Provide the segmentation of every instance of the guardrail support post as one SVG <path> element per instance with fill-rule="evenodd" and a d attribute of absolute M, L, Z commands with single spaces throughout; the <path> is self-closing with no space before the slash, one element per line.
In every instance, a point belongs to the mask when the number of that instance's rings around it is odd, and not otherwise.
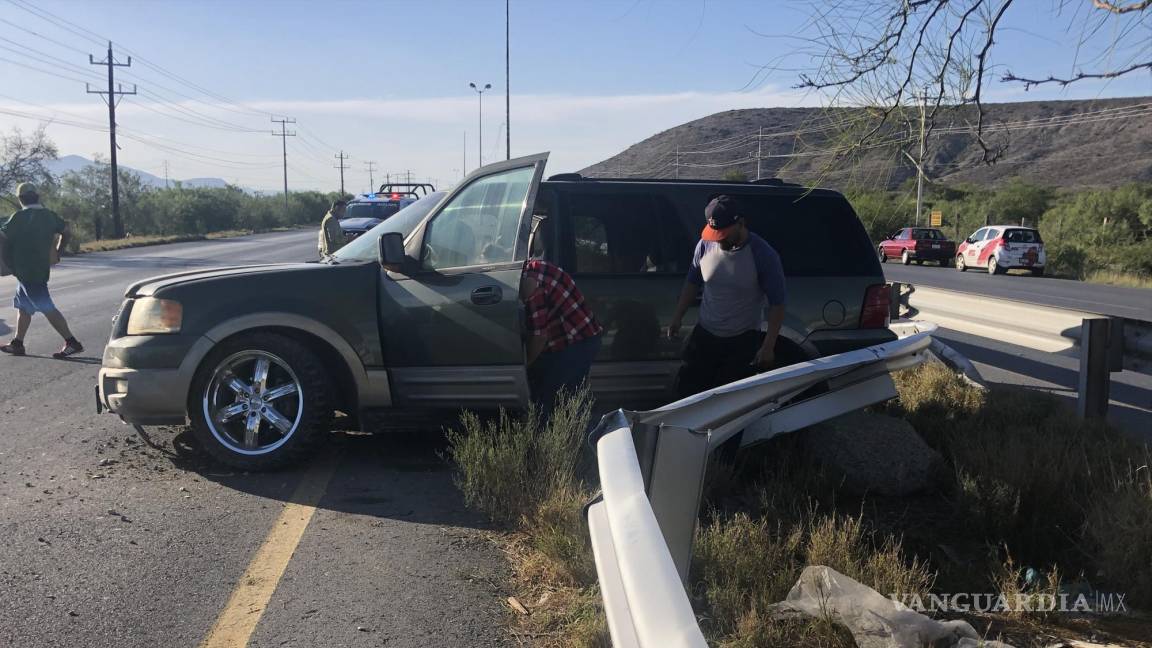
<path fill-rule="evenodd" d="M 1125 323 L 1124 318 L 1114 317 L 1109 319 L 1108 345 L 1108 370 L 1113 373 L 1123 371 L 1124 358 L 1125 352 Z"/>
<path fill-rule="evenodd" d="M 902 283 L 898 282 L 890 282 L 890 320 L 894 321 L 900 318 Z"/>
<path fill-rule="evenodd" d="M 1106 417 L 1109 400 L 1110 374 L 1109 332 L 1112 325 L 1108 318 L 1085 318 L 1082 324 L 1081 332 L 1077 414 L 1081 419 L 1094 419 Z"/>
<path fill-rule="evenodd" d="M 657 435 L 650 472 L 646 477 L 649 501 L 682 582 L 687 583 L 692 553 L 692 547 L 709 453 L 708 434 L 676 426 L 647 427 Z"/>

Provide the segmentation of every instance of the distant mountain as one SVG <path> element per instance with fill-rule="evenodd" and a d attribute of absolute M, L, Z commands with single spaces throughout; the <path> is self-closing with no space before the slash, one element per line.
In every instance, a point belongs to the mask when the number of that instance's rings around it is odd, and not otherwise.
<path fill-rule="evenodd" d="M 973 110 L 945 109 L 937 120 L 939 131 L 931 136 L 924 169 L 933 181 L 951 184 L 995 185 L 1017 178 L 1039 185 L 1056 187 L 1112 186 L 1135 181 L 1152 181 L 1152 97 L 1118 99 L 987 104 L 985 121 L 989 140 L 1008 144 L 1003 156 L 994 166 L 982 163 L 980 145 L 969 130 L 975 116 Z M 850 185 L 895 189 L 916 175 L 915 168 L 892 147 L 875 147 L 857 153 L 850 163 L 841 161 L 833 167 L 827 151 L 838 147 L 839 124 L 861 116 L 860 109 L 764 108 L 721 112 L 662 131 L 581 172 L 587 176 L 719 179 L 734 171 L 756 176 L 758 143 L 762 176 L 838 188 Z M 885 136 L 908 136 L 894 129 Z"/>
<path fill-rule="evenodd" d="M 69 172 L 76 172 L 94 164 L 93 161 L 78 155 L 66 155 L 46 164 L 47 168 L 53 175 L 58 177 Z M 192 178 L 178 181 L 184 186 L 194 188 L 198 187 L 219 188 L 226 186 L 226 181 L 219 178 L 206 177 L 208 178 Z M 166 183 L 163 178 L 144 171 L 123 165 L 119 165 L 122 170 L 131 172 L 139 176 L 144 184 L 153 187 L 164 187 Z M 176 183 L 177 179 L 170 179 L 169 184 Z"/>

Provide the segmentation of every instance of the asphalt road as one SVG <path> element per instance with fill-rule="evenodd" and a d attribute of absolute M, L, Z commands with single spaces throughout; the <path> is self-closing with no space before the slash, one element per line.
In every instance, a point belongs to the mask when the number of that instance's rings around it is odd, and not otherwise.
<path fill-rule="evenodd" d="M 1084 283 L 1070 280 L 1016 274 L 990 275 L 986 272 L 971 270 L 961 273 L 951 266 L 942 268 L 932 264 L 902 266 L 898 260 L 889 260 L 883 267 L 887 280 L 965 292 L 970 294 L 1022 301 L 1080 311 L 1152 321 L 1152 290 Z"/>
<path fill-rule="evenodd" d="M 226 645 L 236 628 L 215 628 L 226 608 L 243 622 L 258 619 L 248 646 L 396 646 L 503 645 L 507 636 L 503 606 L 506 562 L 485 534 L 480 519 L 467 512 L 438 453 L 442 448 L 434 435 L 400 437 L 340 435 L 313 467 L 272 474 L 236 474 L 210 465 L 190 446 L 184 429 L 154 428 L 153 435 L 172 455 L 143 446 L 132 430 L 110 415 L 95 415 L 93 386 L 110 320 L 127 284 L 141 278 L 192 267 L 313 259 L 314 232 L 295 232 L 145 248 L 67 258 L 53 273 L 53 297 L 88 350 L 72 362 L 50 359 L 60 342 L 39 316 L 27 340 L 30 358 L 0 357 L 0 587 L 0 644 L 25 647 L 132 647 Z M 272 539 L 276 530 L 305 521 L 299 545 Z M 259 553 L 264 566 L 286 560 L 278 586 L 267 570 L 246 571 Z M 10 336 L 12 310 L 0 310 L 0 338 Z M 12 295 L 14 280 L 0 277 L 0 296 Z M 330 476 L 316 477 L 316 465 L 329 465 Z M 307 507 L 307 492 L 314 492 L 315 508 Z M 258 603 L 260 591 L 272 596 L 266 604 Z"/>

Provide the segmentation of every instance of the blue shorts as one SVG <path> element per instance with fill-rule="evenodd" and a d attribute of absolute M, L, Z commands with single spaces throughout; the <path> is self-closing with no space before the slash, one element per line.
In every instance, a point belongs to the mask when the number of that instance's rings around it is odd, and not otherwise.
<path fill-rule="evenodd" d="M 20 282 L 13 300 L 13 306 L 24 313 L 49 312 L 56 312 L 57 308 L 53 302 L 48 289 L 47 283 L 27 284 Z"/>

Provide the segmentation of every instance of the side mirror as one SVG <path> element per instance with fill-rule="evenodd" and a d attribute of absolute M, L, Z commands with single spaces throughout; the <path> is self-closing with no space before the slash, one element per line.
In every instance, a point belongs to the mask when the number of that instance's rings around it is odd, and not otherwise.
<path fill-rule="evenodd" d="M 404 267 L 406 258 L 405 256 L 403 236 L 397 232 L 389 232 L 380 236 L 378 243 L 378 261 L 381 266 L 389 266 L 393 269 Z"/>

